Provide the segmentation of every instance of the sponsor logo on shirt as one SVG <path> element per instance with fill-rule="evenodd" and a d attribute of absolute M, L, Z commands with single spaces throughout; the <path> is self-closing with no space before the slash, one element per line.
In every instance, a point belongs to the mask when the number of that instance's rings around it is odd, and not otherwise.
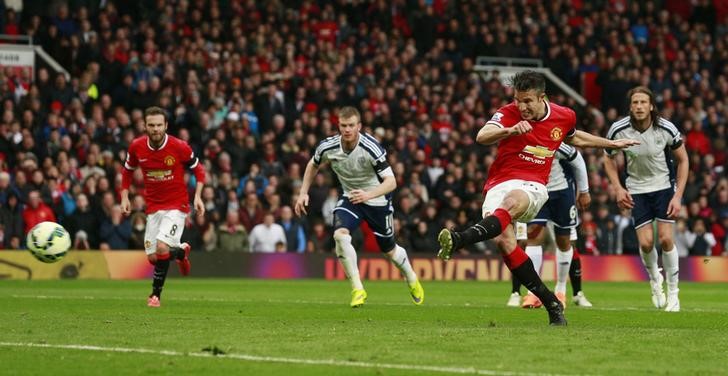
<path fill-rule="evenodd" d="M 521 159 L 537 164 L 542 165 L 546 163 L 546 158 L 550 158 L 554 156 L 555 151 L 547 148 L 543 146 L 536 146 L 528 145 L 523 148 L 522 153 L 518 154 Z"/>
<path fill-rule="evenodd" d="M 151 171 L 147 171 L 146 175 L 149 180 L 154 181 L 165 181 L 172 180 L 173 176 L 172 175 L 172 171 L 170 170 L 149 170 Z"/>

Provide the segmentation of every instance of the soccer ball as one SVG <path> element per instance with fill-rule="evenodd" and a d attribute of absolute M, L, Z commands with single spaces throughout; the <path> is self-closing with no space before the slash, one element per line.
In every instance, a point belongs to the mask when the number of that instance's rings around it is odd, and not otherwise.
<path fill-rule="evenodd" d="M 51 263 L 59 261 L 65 256 L 71 245 L 71 239 L 69 234 L 63 226 L 54 222 L 46 221 L 35 225 L 28 233 L 26 239 L 27 246 L 32 255 L 39 260 L 45 263 Z"/>

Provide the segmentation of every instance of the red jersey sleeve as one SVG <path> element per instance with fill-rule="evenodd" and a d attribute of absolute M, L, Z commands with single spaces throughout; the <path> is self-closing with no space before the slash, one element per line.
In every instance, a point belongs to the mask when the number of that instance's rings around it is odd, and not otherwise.
<path fill-rule="evenodd" d="M 518 123 L 521 119 L 520 115 L 513 104 L 509 104 L 509 105 L 502 107 L 495 113 L 493 115 L 490 120 L 487 121 L 486 124 L 492 124 L 497 126 L 501 128 L 508 128 L 513 126 Z"/>
<path fill-rule="evenodd" d="M 569 138 L 574 136 L 576 131 L 576 124 L 577 120 L 575 112 L 572 109 L 568 108 L 571 119 L 571 127 L 566 133 L 566 138 Z"/>
<path fill-rule="evenodd" d="M 195 176 L 198 183 L 204 184 L 206 180 L 205 172 L 201 162 L 192 149 L 186 142 L 180 142 L 180 148 L 181 154 L 180 158 L 188 169 L 192 170 Z"/>

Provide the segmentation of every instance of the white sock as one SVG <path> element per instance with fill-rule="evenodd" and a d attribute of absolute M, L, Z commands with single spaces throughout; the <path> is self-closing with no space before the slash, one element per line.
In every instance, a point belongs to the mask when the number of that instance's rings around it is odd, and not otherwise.
<path fill-rule="evenodd" d="M 336 243 L 335 252 L 351 284 L 352 289 L 363 289 L 363 287 L 359 274 L 356 251 L 355 250 L 351 243 L 351 235 L 335 235 L 334 238 Z"/>
<path fill-rule="evenodd" d="M 525 252 L 532 262 L 536 271 L 539 276 L 541 275 L 541 271 L 543 256 L 543 250 L 541 245 L 537 245 L 535 246 L 526 246 Z"/>
<path fill-rule="evenodd" d="M 405 249 L 398 245 L 396 245 L 394 249 L 386 255 L 390 260 L 401 272 L 407 281 L 408 285 L 414 285 L 417 281 L 417 276 L 412 267 Z"/>
<path fill-rule="evenodd" d="M 658 259 L 657 252 L 654 248 L 648 254 L 640 250 L 640 255 L 643 263 L 648 273 L 649 277 L 652 281 L 658 281 L 658 276 L 659 272 L 657 260 Z"/>
<path fill-rule="evenodd" d="M 570 246 L 566 252 L 559 250 L 556 251 L 557 273 L 557 282 L 555 288 L 555 292 L 566 294 L 566 282 L 569 275 L 569 271 L 571 263 L 573 256 L 573 247 Z"/>
<path fill-rule="evenodd" d="M 666 278 L 667 282 L 668 292 L 674 291 L 678 291 L 679 273 L 679 258 L 676 246 L 673 246 L 673 249 L 669 251 L 663 251 L 662 258 Z"/>

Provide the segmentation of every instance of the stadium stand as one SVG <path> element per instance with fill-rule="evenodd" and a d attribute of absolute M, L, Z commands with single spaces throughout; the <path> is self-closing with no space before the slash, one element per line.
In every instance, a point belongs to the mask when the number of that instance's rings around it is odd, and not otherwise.
<path fill-rule="evenodd" d="M 128 143 L 143 130 L 142 109 L 155 104 L 168 109 L 170 132 L 188 141 L 203 159 L 210 178 L 204 198 L 209 215 L 203 219 L 188 218 L 187 238 L 201 251 L 216 250 L 215 239 L 228 239 L 228 234 L 214 234 L 231 219 L 241 240 L 270 212 L 279 220 L 281 209 L 294 203 L 303 171 L 317 140 L 336 132 L 336 108 L 347 104 L 360 108 L 365 129 L 384 144 L 399 183 L 395 198 L 398 237 L 414 251 L 433 252 L 431 240 L 442 226 L 467 227 L 480 217 L 481 188 L 496 149 L 475 144 L 473 135 L 495 109 L 509 102 L 511 90 L 497 79 L 486 80 L 472 71 L 476 56 L 536 58 L 589 101 L 585 107 L 558 91 L 550 92 L 550 99 L 576 109 L 582 129 L 603 136 L 611 123 L 626 112 L 626 92 L 635 85 L 645 85 L 655 91 L 662 114 L 682 129 L 690 155 L 691 171 L 678 230 L 685 255 L 728 255 L 728 190 L 726 128 L 728 121 L 728 5 L 721 0 L 589 1 L 502 1 L 392 0 L 388 1 L 238 0 L 115 1 L 73 0 L 0 2 L 0 33 L 29 36 L 70 73 L 70 79 L 42 65 L 31 75 L 5 67 L 0 68 L 0 197 L 1 245 L 6 248 L 23 247 L 23 210 L 38 194 L 59 221 L 70 229 L 78 248 L 139 247 L 137 220 L 119 218 L 114 205 L 119 202 L 120 172 Z M 637 242 L 626 215 L 616 208 L 613 192 L 599 163 L 602 151 L 584 150 L 595 201 L 591 211 L 582 213 L 581 251 L 596 254 L 637 253 Z M 322 174 L 312 186 L 310 216 L 303 222 L 308 252 L 330 252 L 331 174 Z M 138 173 L 133 186 L 135 213 L 144 209 Z M 372 250 L 372 238 L 365 231 L 354 242 Z M 111 245 L 97 236 L 119 230 Z M 486 245 L 471 252 L 492 252 L 494 247 Z M 227 217 L 229 211 L 238 212 L 238 219 Z"/>

